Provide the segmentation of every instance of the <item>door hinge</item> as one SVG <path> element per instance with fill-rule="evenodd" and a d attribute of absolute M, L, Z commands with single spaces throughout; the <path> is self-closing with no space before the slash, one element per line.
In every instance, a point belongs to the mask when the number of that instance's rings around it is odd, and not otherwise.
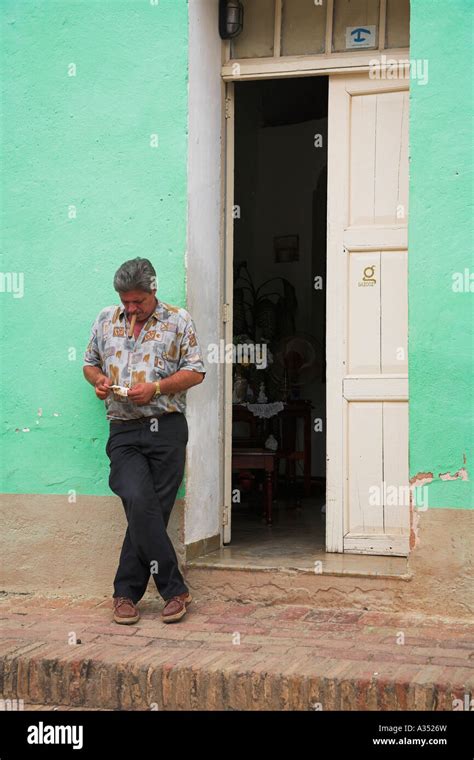
<path fill-rule="evenodd" d="M 225 99 L 225 117 L 226 119 L 230 118 L 231 112 L 231 98 L 227 97 Z"/>
<path fill-rule="evenodd" d="M 224 505 L 222 509 L 222 525 L 226 527 L 229 523 L 229 507 L 225 505 Z"/>
<path fill-rule="evenodd" d="M 224 322 L 225 323 L 229 321 L 230 309 L 230 308 L 229 304 L 223 302 L 222 307 L 222 322 Z"/>

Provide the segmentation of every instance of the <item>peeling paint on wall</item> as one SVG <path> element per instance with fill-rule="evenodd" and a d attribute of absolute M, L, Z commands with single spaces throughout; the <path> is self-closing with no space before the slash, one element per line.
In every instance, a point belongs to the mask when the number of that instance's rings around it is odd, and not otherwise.
<path fill-rule="evenodd" d="M 419 472 L 409 480 L 411 489 L 421 487 L 432 483 L 435 479 L 433 472 Z M 469 480 L 467 468 L 464 466 L 452 474 L 448 471 L 443 473 L 439 472 L 437 478 L 443 481 L 451 481 L 460 479 L 467 482 Z M 463 462 L 465 466 L 467 462 L 466 454 L 463 454 Z"/>
<path fill-rule="evenodd" d="M 455 480 L 459 478 L 463 480 L 468 481 L 468 474 L 466 468 L 462 468 L 452 475 L 449 473 L 440 474 L 439 476 L 441 480 Z"/>
<path fill-rule="evenodd" d="M 428 484 L 432 482 L 434 477 L 432 472 L 421 472 L 411 478 L 409 482 L 412 487 L 421 487 Z"/>

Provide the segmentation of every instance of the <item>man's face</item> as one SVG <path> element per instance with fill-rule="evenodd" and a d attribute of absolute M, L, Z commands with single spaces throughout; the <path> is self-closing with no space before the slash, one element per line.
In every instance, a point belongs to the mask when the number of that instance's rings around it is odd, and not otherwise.
<path fill-rule="evenodd" d="M 150 293 L 139 290 L 131 290 L 133 291 L 121 292 L 119 294 L 122 302 L 125 307 L 126 314 L 129 319 L 135 314 L 138 321 L 143 321 L 147 319 L 155 309 L 155 289 Z"/>

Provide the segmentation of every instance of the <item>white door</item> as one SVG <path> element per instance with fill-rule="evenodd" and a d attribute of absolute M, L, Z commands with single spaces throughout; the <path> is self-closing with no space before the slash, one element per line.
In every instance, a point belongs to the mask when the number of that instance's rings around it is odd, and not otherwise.
<path fill-rule="evenodd" d="M 368 74 L 330 76 L 329 84 L 328 151 L 327 364 L 327 551 L 403 555 L 409 554 L 407 311 L 408 130 L 409 79 L 370 79 Z"/>

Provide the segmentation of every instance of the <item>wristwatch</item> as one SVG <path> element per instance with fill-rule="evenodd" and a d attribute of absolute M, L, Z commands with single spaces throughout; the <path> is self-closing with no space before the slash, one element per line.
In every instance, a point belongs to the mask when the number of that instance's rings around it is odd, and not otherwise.
<path fill-rule="evenodd" d="M 161 393 L 160 389 L 160 385 L 159 381 L 157 381 L 153 384 L 155 384 L 155 392 L 153 396 L 153 398 L 160 395 Z"/>

